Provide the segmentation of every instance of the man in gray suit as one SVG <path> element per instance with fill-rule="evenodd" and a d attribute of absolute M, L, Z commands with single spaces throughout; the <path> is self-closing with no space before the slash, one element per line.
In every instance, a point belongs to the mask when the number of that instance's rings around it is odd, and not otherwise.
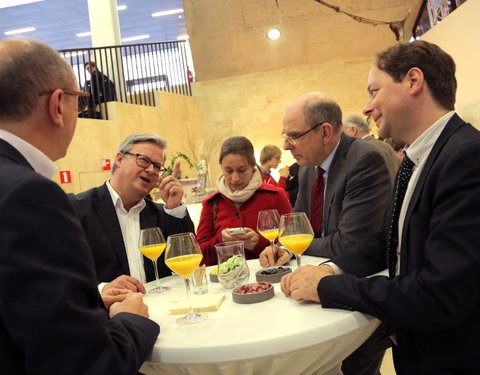
<path fill-rule="evenodd" d="M 397 172 L 399 164 L 394 149 L 387 143 L 379 140 L 370 135 L 370 126 L 364 118 L 358 115 L 353 114 L 345 117 L 343 120 L 343 132 L 350 136 L 362 139 L 378 148 L 385 159 L 392 181 L 393 181 Z"/>
<path fill-rule="evenodd" d="M 381 228 L 386 208 L 391 196 L 392 182 L 385 160 L 377 148 L 356 138 L 345 135 L 342 131 L 342 112 L 338 104 L 321 93 L 314 92 L 299 97 L 287 109 L 283 118 L 284 149 L 290 150 L 299 165 L 299 190 L 293 212 L 305 212 L 311 221 L 315 219 L 310 212 L 313 185 L 319 168 L 323 169 L 324 191 L 323 216 L 322 224 L 311 244 L 304 254 L 325 257 L 331 257 L 353 250 L 358 244 L 375 235 Z M 378 332 L 361 347 L 342 363 L 342 370 L 345 375 L 378 374 L 385 350 L 389 343 L 382 341 Z M 260 262 L 262 266 L 286 264 L 292 256 L 286 251 L 275 245 L 274 249 L 267 247 L 260 255 Z"/>

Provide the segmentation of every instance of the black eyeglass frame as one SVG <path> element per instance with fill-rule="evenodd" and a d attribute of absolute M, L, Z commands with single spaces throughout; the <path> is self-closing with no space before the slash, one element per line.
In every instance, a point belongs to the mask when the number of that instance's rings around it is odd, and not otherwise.
<path fill-rule="evenodd" d="M 62 91 L 67 95 L 77 96 L 81 96 L 86 98 L 82 103 L 80 106 L 80 101 L 77 105 L 77 109 L 78 113 L 80 113 L 84 111 L 87 107 L 89 102 L 90 97 L 90 93 L 81 91 L 73 90 L 65 88 L 61 88 Z M 54 90 L 46 90 L 42 91 L 37 95 L 41 96 L 48 95 L 54 94 L 53 93 L 56 89 Z"/>
<path fill-rule="evenodd" d="M 126 151 L 121 154 L 135 156 L 136 158 L 136 162 L 137 166 L 142 167 L 140 168 L 146 169 L 151 165 L 153 165 L 155 171 L 157 171 L 156 175 L 161 176 L 166 172 L 166 168 L 160 164 L 152 161 L 145 155 L 140 153 L 133 153 Z"/>
<path fill-rule="evenodd" d="M 290 136 L 284 133 L 284 131 L 281 135 L 284 139 L 284 140 L 288 142 L 292 145 L 296 145 L 296 141 L 300 138 L 304 136 L 315 129 L 324 124 L 328 122 L 321 122 L 312 127 L 306 131 L 298 135 Z"/>

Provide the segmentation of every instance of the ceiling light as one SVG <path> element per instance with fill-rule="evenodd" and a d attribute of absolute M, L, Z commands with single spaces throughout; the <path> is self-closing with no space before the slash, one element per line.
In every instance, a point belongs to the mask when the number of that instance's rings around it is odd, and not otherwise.
<path fill-rule="evenodd" d="M 119 5 L 118 7 L 117 5 L 117 10 L 120 11 L 125 10 L 127 9 L 127 5 Z"/>
<path fill-rule="evenodd" d="M 90 32 L 85 32 L 75 34 L 77 35 L 75 36 L 79 38 L 84 37 L 91 36 L 91 32 L 89 31 Z"/>
<path fill-rule="evenodd" d="M 276 40 L 280 38 L 281 32 L 280 30 L 276 28 L 271 28 L 273 29 L 268 30 L 266 36 L 267 34 L 267 38 L 271 40 Z"/>
<path fill-rule="evenodd" d="M 170 15 L 176 14 L 183 13 L 183 9 L 175 9 L 171 10 L 163 11 L 152 13 L 152 17 L 158 17 Z"/>
<path fill-rule="evenodd" d="M 140 35 L 131 37 L 123 38 L 120 40 L 123 42 L 128 42 L 140 40 L 145 39 L 151 38 L 149 34 L 143 34 L 145 35 Z"/>
<path fill-rule="evenodd" d="M 5 35 L 9 35 L 20 34 L 27 32 L 35 31 L 37 29 L 34 27 L 27 27 L 25 28 L 13 30 L 8 31 L 4 32 Z"/>
<path fill-rule="evenodd" d="M 0 8 L 5 8 L 12 7 L 20 5 L 28 4 L 42 1 L 44 0 L 2 0 L 0 3 Z"/>

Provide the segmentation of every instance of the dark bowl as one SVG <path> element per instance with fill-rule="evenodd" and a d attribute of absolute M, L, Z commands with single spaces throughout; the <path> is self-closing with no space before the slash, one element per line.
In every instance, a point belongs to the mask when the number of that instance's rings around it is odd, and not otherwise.
<path fill-rule="evenodd" d="M 282 277 L 287 274 L 293 271 L 290 267 L 280 266 L 276 266 L 274 267 L 270 267 L 264 268 L 256 272 L 256 279 L 258 282 L 262 281 L 266 281 L 272 283 L 276 283 L 280 282 Z"/>
<path fill-rule="evenodd" d="M 234 302 L 241 304 L 248 304 L 261 302 L 270 299 L 274 296 L 274 289 L 272 284 L 268 283 L 262 282 L 262 284 L 268 284 L 268 289 L 257 292 L 246 294 L 239 293 L 240 290 L 244 290 L 246 288 L 256 287 L 259 283 L 245 284 L 236 288 L 232 292 L 232 297 Z"/>

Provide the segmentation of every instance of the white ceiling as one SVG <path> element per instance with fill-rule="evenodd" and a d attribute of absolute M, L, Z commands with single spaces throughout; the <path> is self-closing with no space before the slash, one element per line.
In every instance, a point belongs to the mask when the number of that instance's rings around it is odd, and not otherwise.
<path fill-rule="evenodd" d="M 74 34 L 90 31 L 87 0 L 42 0 L 44 1 L 5 8 L 0 8 L 0 40 L 8 38 L 3 32 L 10 30 L 33 26 L 38 30 L 22 34 L 40 40 L 57 49 L 68 49 L 92 47 L 90 37 L 77 38 Z M 151 38 L 140 41 L 144 43 L 175 40 L 180 36 L 187 34 L 184 14 L 178 14 L 154 18 L 150 15 L 155 12 L 179 8 L 183 8 L 182 0 L 117 0 L 118 5 L 127 5 L 127 9 L 119 12 L 121 38 L 144 34 L 149 34 Z M 0 0 L 0 5 L 4 5 L 5 0 Z"/>

